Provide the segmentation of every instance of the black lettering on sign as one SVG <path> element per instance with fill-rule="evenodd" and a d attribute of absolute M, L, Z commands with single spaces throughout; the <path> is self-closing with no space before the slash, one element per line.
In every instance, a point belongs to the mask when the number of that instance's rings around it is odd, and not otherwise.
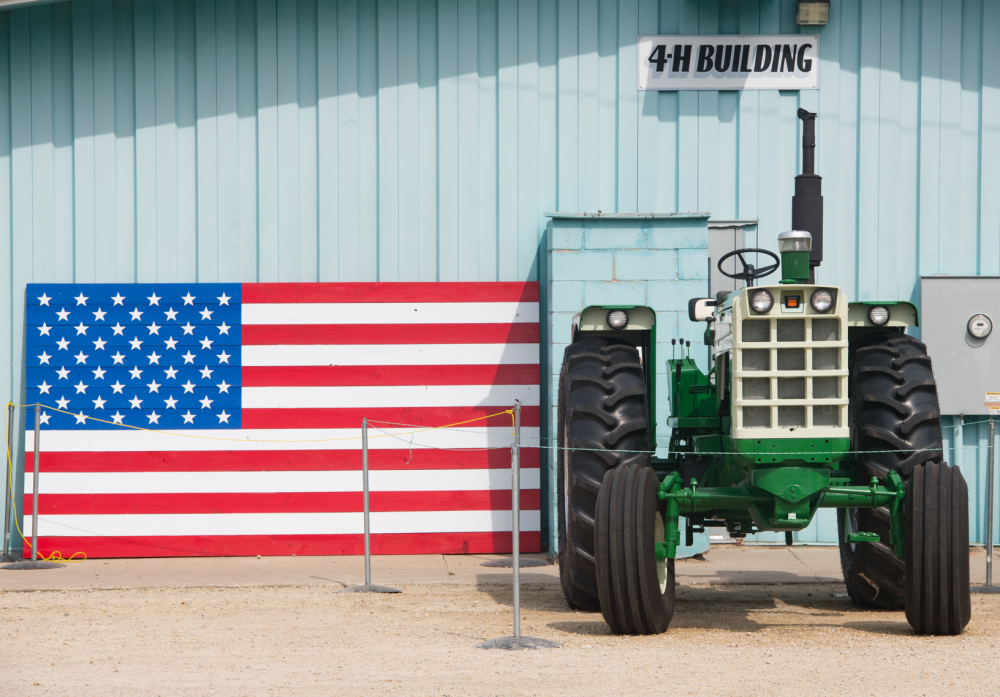
<path fill-rule="evenodd" d="M 774 47 L 773 61 L 772 63 L 771 72 L 777 72 L 779 67 L 779 63 L 781 52 L 781 45 L 777 43 Z"/>
<path fill-rule="evenodd" d="M 650 63 L 655 64 L 655 72 L 662 72 L 668 59 L 666 52 L 665 45 L 660 44 L 655 47 L 650 55 L 646 60 Z"/>
<path fill-rule="evenodd" d="M 715 69 L 719 72 L 725 72 L 729 69 L 732 58 L 733 50 L 733 45 L 720 45 L 716 47 L 715 62 Z"/>
<path fill-rule="evenodd" d="M 740 60 L 740 66 L 738 70 L 740 72 L 750 72 L 749 59 L 751 46 L 747 45 L 737 48 L 742 48 L 742 56 Z M 734 61 L 734 70 L 736 70 L 736 61 Z"/>
<path fill-rule="evenodd" d="M 697 71 L 701 73 L 711 71 L 713 67 L 713 61 L 714 47 L 710 45 L 701 45 L 699 48 Z"/>
<path fill-rule="evenodd" d="M 797 52 L 797 45 L 789 45 L 785 44 L 782 49 L 781 64 L 781 72 L 789 72 L 794 73 L 795 69 L 795 59 Z"/>
<path fill-rule="evenodd" d="M 754 66 L 754 72 L 765 72 L 770 67 L 772 55 L 772 50 L 770 46 L 761 44 L 756 47 L 756 52 Z"/>
<path fill-rule="evenodd" d="M 812 60 L 805 60 L 805 53 L 814 47 L 810 44 L 804 44 L 798 49 L 797 63 L 798 69 L 803 72 L 811 72 Z"/>
<path fill-rule="evenodd" d="M 689 72 L 692 45 L 675 45 L 672 56 L 673 60 L 671 70 L 673 72 Z"/>

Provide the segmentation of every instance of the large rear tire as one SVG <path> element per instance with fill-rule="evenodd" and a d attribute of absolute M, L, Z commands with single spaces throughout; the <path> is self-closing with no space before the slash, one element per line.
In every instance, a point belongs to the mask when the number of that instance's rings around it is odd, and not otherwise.
<path fill-rule="evenodd" d="M 890 472 L 895 472 L 907 481 L 918 465 L 943 462 L 939 404 L 931 362 L 924 344 L 911 336 L 887 332 L 863 336 L 850 344 L 850 401 L 852 450 L 859 451 L 856 484 L 868 485 L 872 476 L 882 479 Z M 843 509 L 838 512 L 842 569 L 849 596 L 858 607 L 901 610 L 906 603 L 906 562 L 897 556 L 890 540 L 890 516 L 887 506 L 874 509 Z M 877 542 L 847 543 L 844 531 L 876 532 L 881 539 Z"/>
<path fill-rule="evenodd" d="M 646 387 L 638 350 L 620 339 L 597 337 L 580 340 L 566 349 L 560 378 L 557 415 L 557 486 L 560 577 L 565 597 L 570 608 L 592 611 L 601 610 L 595 567 L 595 536 L 594 521 L 597 498 L 606 472 L 626 464 L 645 464 L 649 463 L 650 433 Z"/>
<path fill-rule="evenodd" d="M 657 496 L 658 482 L 655 472 L 648 466 L 632 465 L 610 471 L 606 474 L 598 497 L 595 521 L 597 532 L 596 557 L 597 579 L 602 612 L 613 634 L 659 634 L 666 630 L 672 618 L 675 604 L 674 560 L 656 561 L 655 544 L 664 540 L 664 524 Z"/>
<path fill-rule="evenodd" d="M 905 607 L 907 620 L 917 634 L 954 635 L 961 634 L 971 617 L 969 548 L 968 488 L 959 468 L 933 462 L 916 467 L 907 483 L 904 503 L 906 520 L 906 578 Z"/>

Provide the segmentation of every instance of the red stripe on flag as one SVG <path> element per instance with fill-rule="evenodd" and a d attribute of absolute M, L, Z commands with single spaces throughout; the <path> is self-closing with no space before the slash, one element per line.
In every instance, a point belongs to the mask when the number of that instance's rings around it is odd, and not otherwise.
<path fill-rule="evenodd" d="M 363 512 L 362 492 L 287 492 L 280 493 L 86 494 L 41 494 L 40 515 L 185 514 Z M 412 511 L 510 511 L 512 498 L 509 490 L 473 490 L 469 491 L 370 492 L 370 511 L 375 512 Z M 538 511 L 540 504 L 539 489 L 522 490 L 521 509 Z M 33 495 L 25 494 L 24 515 L 33 514 Z"/>
<path fill-rule="evenodd" d="M 41 452 L 40 459 L 40 472 L 185 472 L 228 471 L 348 471 L 361 469 L 361 454 L 359 450 L 290 450 L 286 451 L 128 452 Z M 509 449 L 458 451 L 427 449 L 403 450 L 370 450 L 369 467 L 373 470 L 507 469 L 511 466 Z M 540 467 L 540 450 L 532 448 L 521 448 L 521 469 L 536 469 Z M 31 471 L 33 464 L 33 452 L 25 455 L 26 471 Z"/>
<path fill-rule="evenodd" d="M 384 283 L 242 283 L 242 303 L 315 303 L 464 302 L 539 302 L 539 284 L 535 282 L 522 283 L 518 282 L 392 282 Z"/>
<path fill-rule="evenodd" d="M 133 537 L 42 537 L 38 539 L 39 552 L 46 557 L 59 550 L 66 558 L 78 551 L 85 552 L 89 558 L 142 557 L 220 556 L 355 555 L 364 554 L 363 535 L 249 535 L 245 536 L 155 536 Z M 512 549 L 512 532 L 480 533 L 376 534 L 371 535 L 372 553 L 405 555 L 424 554 L 443 554 L 510 553 Z M 540 551 L 540 532 L 520 533 L 520 550 L 526 554 Z"/>
<path fill-rule="evenodd" d="M 293 366 L 275 367 L 243 366 L 242 371 L 242 387 L 321 386 L 395 386 L 430 385 L 538 385 L 540 373 L 538 365 L 442 365 L 438 366 Z"/>
<path fill-rule="evenodd" d="M 360 428 L 362 418 L 367 417 L 370 424 L 386 429 L 408 428 L 391 424 L 412 425 L 417 428 L 434 428 L 467 421 L 500 412 L 498 416 L 463 424 L 464 427 L 512 426 L 511 416 L 505 413 L 503 407 L 414 407 L 410 408 L 390 408 L 298 409 L 286 408 L 242 410 L 242 427 L 249 429 Z M 522 426 L 540 426 L 540 407 L 522 407 Z M 370 431 L 370 435 L 378 435 Z"/>
<path fill-rule="evenodd" d="M 242 329 L 242 344 L 247 345 L 328 345 L 403 344 L 466 344 L 539 343 L 540 332 L 538 323 L 518 323 L 514 324 L 417 324 L 395 325 L 259 325 L 243 324 Z"/>

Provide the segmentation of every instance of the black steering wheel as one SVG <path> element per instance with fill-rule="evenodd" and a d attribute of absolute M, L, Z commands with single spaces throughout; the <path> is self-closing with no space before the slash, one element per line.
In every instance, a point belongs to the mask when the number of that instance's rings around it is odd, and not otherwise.
<path fill-rule="evenodd" d="M 753 280 L 770 275 L 779 268 L 780 264 L 779 256 L 769 250 L 758 248 L 744 248 L 729 252 L 719 259 L 718 270 L 724 275 L 733 279 L 746 281 L 748 287 L 753 287 Z M 769 256 L 774 259 L 775 263 L 757 269 L 743 258 L 743 253 L 761 253 Z M 733 256 L 737 256 L 743 267 L 743 272 L 729 273 L 722 268 L 723 262 Z"/>

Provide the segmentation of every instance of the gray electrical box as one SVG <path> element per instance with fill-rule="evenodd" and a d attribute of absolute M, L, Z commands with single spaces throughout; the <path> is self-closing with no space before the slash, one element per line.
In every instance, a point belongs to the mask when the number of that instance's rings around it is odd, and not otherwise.
<path fill-rule="evenodd" d="M 921 309 L 919 319 L 922 339 L 928 348 L 938 388 L 941 412 L 945 415 L 989 415 L 989 409 L 984 404 L 987 392 L 1000 392 L 1000 331 L 993 328 L 1000 319 L 1000 277 L 936 275 L 921 277 Z"/>

